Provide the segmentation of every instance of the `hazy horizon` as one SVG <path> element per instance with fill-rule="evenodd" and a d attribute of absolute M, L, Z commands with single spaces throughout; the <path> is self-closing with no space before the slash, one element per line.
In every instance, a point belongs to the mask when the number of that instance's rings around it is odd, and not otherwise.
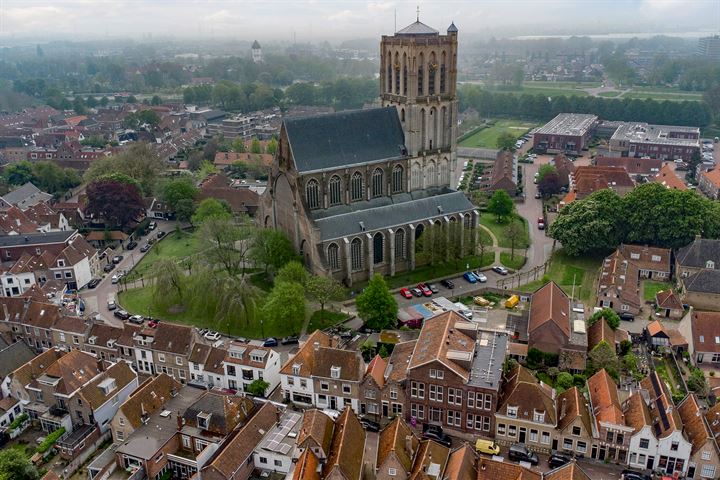
<path fill-rule="evenodd" d="M 453 20 L 458 27 L 462 36 L 531 36 L 624 33 L 686 34 L 692 32 L 718 33 L 720 22 L 720 0 L 608 0 L 586 1 L 552 0 L 548 1 L 520 0 L 505 2 L 500 0 L 392 1 L 266 0 L 262 1 L 198 0 L 56 0 L 52 2 L 0 0 L 0 40 L 79 40 L 113 38 L 146 39 L 150 36 L 179 38 L 261 40 L 309 42 L 375 38 L 395 31 L 395 14 L 398 30 L 415 21 L 417 4 L 420 8 L 420 20 L 443 32 Z"/>

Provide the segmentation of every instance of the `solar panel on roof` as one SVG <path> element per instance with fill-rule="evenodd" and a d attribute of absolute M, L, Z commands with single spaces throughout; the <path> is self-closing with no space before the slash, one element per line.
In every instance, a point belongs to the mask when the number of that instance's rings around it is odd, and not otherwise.
<path fill-rule="evenodd" d="M 664 429 L 668 429 L 670 427 L 668 419 L 662 403 L 660 399 L 656 399 L 656 405 L 657 409 L 662 421 Z"/>
<path fill-rule="evenodd" d="M 291 446 L 287 444 L 281 444 L 280 448 L 280 452 L 283 454 L 287 454 L 291 449 Z"/>
<path fill-rule="evenodd" d="M 650 375 L 651 382 L 655 391 L 656 395 L 660 395 L 662 392 L 657 380 L 657 376 L 653 374 Z"/>

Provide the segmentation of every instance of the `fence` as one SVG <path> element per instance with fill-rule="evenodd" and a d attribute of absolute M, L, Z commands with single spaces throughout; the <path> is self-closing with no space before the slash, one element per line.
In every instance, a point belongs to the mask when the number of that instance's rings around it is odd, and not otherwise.
<path fill-rule="evenodd" d="M 497 287 L 502 290 L 510 290 L 514 288 L 518 288 L 522 285 L 542 279 L 546 273 L 550 263 L 551 259 L 548 259 L 541 265 L 535 267 L 525 272 L 520 272 L 514 275 L 499 279 L 495 282 Z"/>

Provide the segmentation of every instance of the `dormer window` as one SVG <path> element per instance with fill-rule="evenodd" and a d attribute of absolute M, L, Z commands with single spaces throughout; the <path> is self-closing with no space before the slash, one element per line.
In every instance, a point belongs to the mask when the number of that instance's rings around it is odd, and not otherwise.
<path fill-rule="evenodd" d="M 116 381 L 112 378 L 108 378 L 100 383 L 98 386 L 103 392 L 104 395 L 106 396 L 117 388 Z"/>
<path fill-rule="evenodd" d="M 292 369 L 293 375 L 300 375 L 300 371 L 301 365 L 297 364 L 293 364 Z"/>
<path fill-rule="evenodd" d="M 712 260 L 708 260 L 706 263 L 705 268 L 709 269 L 713 269 L 715 268 L 715 264 Z"/>
<path fill-rule="evenodd" d="M 209 422 L 211 415 L 210 413 L 199 413 L 197 416 L 197 424 L 198 428 L 204 429 L 208 429 L 209 427 Z"/>
<path fill-rule="evenodd" d="M 517 418 L 518 407 L 514 407 L 508 406 L 506 412 L 507 416 L 511 418 Z"/>
<path fill-rule="evenodd" d="M 658 255 L 652 255 L 651 260 L 654 262 L 659 262 L 661 261 L 661 257 Z"/>
<path fill-rule="evenodd" d="M 262 362 L 262 357 L 260 356 L 255 355 L 251 355 L 251 361 L 256 362 Z"/>
<path fill-rule="evenodd" d="M 58 262 L 58 267 L 64 267 L 65 265 L 65 263 L 64 259 L 58 259 L 57 264 Z"/>
<path fill-rule="evenodd" d="M 544 421 L 545 413 L 543 412 L 534 411 L 534 414 L 533 421 L 537 423 L 544 423 Z"/>
<path fill-rule="evenodd" d="M 332 366 L 331 369 L 331 378 L 338 379 L 340 378 L 340 374 L 341 368 L 336 366 Z"/>

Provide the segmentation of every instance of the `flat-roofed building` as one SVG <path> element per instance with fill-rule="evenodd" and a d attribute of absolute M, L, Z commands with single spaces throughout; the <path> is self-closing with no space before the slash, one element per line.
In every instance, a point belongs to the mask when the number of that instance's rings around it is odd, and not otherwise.
<path fill-rule="evenodd" d="M 533 137 L 533 147 L 535 151 L 551 153 L 557 153 L 580 154 L 582 150 L 586 150 L 594 130 L 598 123 L 598 117 L 591 114 L 561 113 L 536 131 Z"/>
<path fill-rule="evenodd" d="M 698 127 L 654 125 L 640 122 L 627 122 L 620 125 L 609 140 L 609 148 L 611 152 L 625 156 L 658 158 L 664 160 L 680 159 L 688 161 L 700 148 L 700 131 Z"/>

